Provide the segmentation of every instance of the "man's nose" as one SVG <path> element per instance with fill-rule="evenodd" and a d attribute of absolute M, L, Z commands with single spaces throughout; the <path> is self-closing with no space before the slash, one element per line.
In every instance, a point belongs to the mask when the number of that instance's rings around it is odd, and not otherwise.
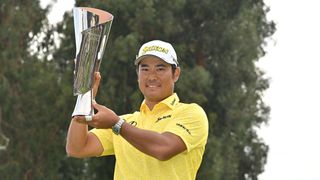
<path fill-rule="evenodd" d="M 157 77 L 157 73 L 155 69 L 151 69 L 148 74 L 148 79 L 151 80 L 155 80 Z"/>

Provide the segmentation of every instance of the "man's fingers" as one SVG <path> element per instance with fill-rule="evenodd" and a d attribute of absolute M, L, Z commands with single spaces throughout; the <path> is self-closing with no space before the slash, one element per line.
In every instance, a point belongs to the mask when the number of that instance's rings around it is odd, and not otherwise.
<path fill-rule="evenodd" d="M 100 72 L 95 72 L 94 76 L 95 74 L 94 80 L 95 78 L 94 85 L 94 86 L 98 87 L 100 83 L 101 77 Z"/>
<path fill-rule="evenodd" d="M 100 72 L 95 72 L 94 77 L 93 92 L 93 97 L 95 98 L 97 94 L 98 89 L 100 84 L 101 77 Z"/>
<path fill-rule="evenodd" d="M 97 102 L 93 100 L 92 103 L 93 108 L 99 111 L 103 108 L 104 108 L 104 106 L 97 103 L 95 103 Z"/>
<path fill-rule="evenodd" d="M 100 72 L 95 72 L 95 80 L 100 81 L 101 77 Z"/>

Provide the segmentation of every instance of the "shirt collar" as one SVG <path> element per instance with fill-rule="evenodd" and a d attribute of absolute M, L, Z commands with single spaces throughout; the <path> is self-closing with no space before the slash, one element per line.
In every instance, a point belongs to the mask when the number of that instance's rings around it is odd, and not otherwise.
<path fill-rule="evenodd" d="M 171 109 L 173 109 L 175 105 L 177 105 L 179 102 L 180 101 L 178 95 L 175 93 L 172 94 L 172 95 L 163 100 L 157 104 L 156 103 L 155 107 L 159 106 L 164 105 L 170 108 Z M 145 102 L 145 100 L 144 100 L 141 105 L 140 107 L 140 111 L 146 110 L 148 108 Z"/>

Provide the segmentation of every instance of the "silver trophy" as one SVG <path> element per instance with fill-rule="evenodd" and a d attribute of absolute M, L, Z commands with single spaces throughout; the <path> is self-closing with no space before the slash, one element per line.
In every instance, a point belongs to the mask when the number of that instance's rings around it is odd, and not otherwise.
<path fill-rule="evenodd" d="M 83 7 L 77 7 L 73 9 L 75 34 L 76 46 L 75 69 L 74 74 L 74 85 L 73 92 L 76 97 L 77 95 L 77 101 L 72 116 L 80 115 L 85 116 L 87 120 L 91 120 L 94 113 L 92 106 L 93 95 L 92 88 L 94 81 L 94 73 L 99 70 L 100 65 L 108 38 L 113 19 L 113 15 L 105 11 L 93 8 Z"/>

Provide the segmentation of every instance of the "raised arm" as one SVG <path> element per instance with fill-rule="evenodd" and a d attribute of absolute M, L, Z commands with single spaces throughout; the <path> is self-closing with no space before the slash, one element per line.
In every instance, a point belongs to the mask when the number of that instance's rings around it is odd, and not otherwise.
<path fill-rule="evenodd" d="M 82 124 L 78 122 L 73 118 L 71 121 L 68 132 L 67 136 L 66 151 L 69 156 L 80 158 L 88 157 L 97 156 L 101 154 L 103 150 L 103 148 L 100 142 L 96 136 L 92 133 L 88 132 L 88 125 Z"/>
<path fill-rule="evenodd" d="M 80 123 L 75 120 L 75 116 L 71 121 L 69 127 L 67 136 L 66 151 L 69 156 L 80 158 L 86 157 L 97 156 L 101 154 L 103 150 L 103 148 L 100 142 L 96 136 L 92 133 L 88 132 L 88 125 L 86 124 Z M 101 77 L 99 72 L 95 72 L 95 82 L 93 86 L 93 96 L 95 97 L 97 93 L 100 82 Z"/>

